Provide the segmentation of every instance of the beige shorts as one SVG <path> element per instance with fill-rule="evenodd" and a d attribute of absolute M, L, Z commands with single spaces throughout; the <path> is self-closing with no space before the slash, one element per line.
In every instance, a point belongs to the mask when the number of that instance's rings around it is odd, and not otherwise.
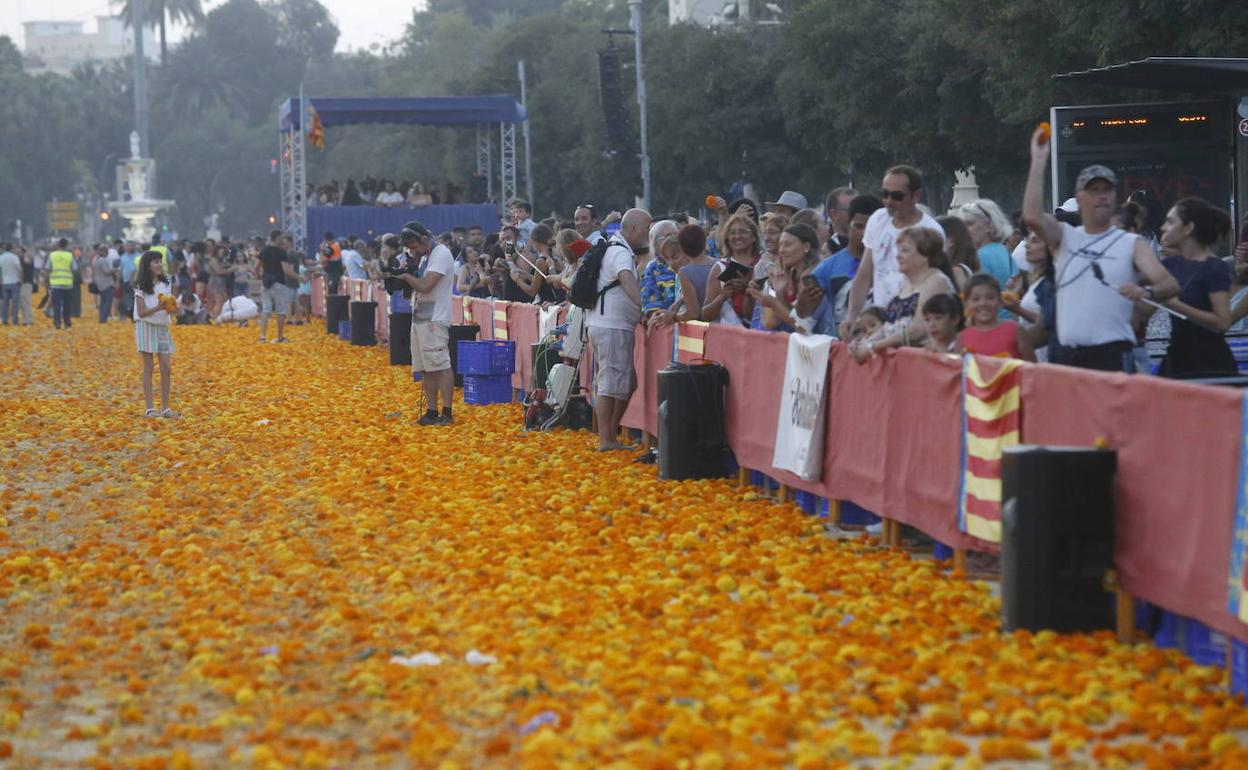
<path fill-rule="evenodd" d="M 588 332 L 593 347 L 596 366 L 596 395 L 628 400 L 635 387 L 633 363 L 634 339 L 635 334 L 633 330 L 624 330 L 589 327 Z"/>
<path fill-rule="evenodd" d="M 451 365 L 449 353 L 449 325 L 432 321 L 413 321 L 411 329 L 412 372 L 437 372 L 450 369 Z"/>

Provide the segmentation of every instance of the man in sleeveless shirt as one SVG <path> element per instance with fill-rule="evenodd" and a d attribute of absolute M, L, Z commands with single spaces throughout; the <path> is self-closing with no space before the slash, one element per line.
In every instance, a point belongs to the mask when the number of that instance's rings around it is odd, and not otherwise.
<path fill-rule="evenodd" d="M 1084 168 L 1077 177 L 1075 197 L 1083 223 L 1079 228 L 1059 221 L 1043 207 L 1044 177 L 1050 162 L 1049 140 L 1038 127 L 1031 140 L 1030 153 L 1031 161 L 1023 200 L 1023 221 L 1047 243 L 1054 256 L 1057 342 L 1051 362 L 1102 371 L 1135 372 L 1133 353 L 1135 338 L 1131 323 L 1134 301 L 1144 299 L 1158 301 L 1178 295 L 1179 286 L 1143 238 L 1112 226 L 1112 215 L 1118 200 L 1116 173 L 1101 164 Z"/>

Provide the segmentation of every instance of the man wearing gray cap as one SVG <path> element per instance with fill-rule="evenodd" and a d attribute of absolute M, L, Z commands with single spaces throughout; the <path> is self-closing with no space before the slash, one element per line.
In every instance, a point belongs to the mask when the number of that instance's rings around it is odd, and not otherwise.
<path fill-rule="evenodd" d="M 1112 226 L 1112 216 L 1116 206 L 1118 180 L 1113 170 L 1101 165 L 1088 166 L 1079 173 L 1075 186 L 1075 197 L 1083 224 L 1078 227 L 1059 221 L 1043 207 L 1044 177 L 1050 161 L 1049 140 L 1043 127 L 1035 130 L 1030 145 L 1031 162 L 1023 199 L 1023 219 L 1027 226 L 1041 237 L 1054 255 L 1057 341 L 1050 362 L 1103 371 L 1134 372 L 1135 335 L 1131 323 L 1134 301 L 1144 299 L 1158 301 L 1177 295 L 1180 287 L 1143 238 Z"/>

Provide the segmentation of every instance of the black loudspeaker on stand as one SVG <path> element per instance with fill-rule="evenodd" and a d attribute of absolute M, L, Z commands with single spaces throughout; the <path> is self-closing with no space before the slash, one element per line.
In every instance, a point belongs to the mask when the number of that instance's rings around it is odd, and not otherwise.
<path fill-rule="evenodd" d="M 331 294 L 326 296 L 326 306 L 325 310 L 327 327 L 327 333 L 337 335 L 340 321 L 350 320 L 349 311 L 349 295 L 337 294 Z"/>
<path fill-rule="evenodd" d="M 1089 449 L 1018 446 L 1005 449 L 1002 461 L 1002 520 L 1001 587 L 1002 627 L 1008 631 L 1021 629 L 1069 632 L 1114 628 L 1114 604 L 1103 583 L 1106 572 L 1113 567 L 1115 452 Z"/>
<path fill-rule="evenodd" d="M 350 341 L 353 346 L 376 346 L 376 321 L 377 303 L 373 301 L 351 301 L 350 306 Z"/>
<path fill-rule="evenodd" d="M 395 366 L 410 366 L 412 362 L 410 345 L 411 323 L 412 313 L 392 313 L 389 317 L 389 343 L 390 365 Z"/>
<path fill-rule="evenodd" d="M 690 364 L 674 363 L 657 373 L 659 406 L 658 473 L 660 479 L 687 479 L 720 477 L 724 475 L 724 458 L 726 446 L 725 407 L 728 370 L 714 363 Z"/>
<path fill-rule="evenodd" d="M 452 369 L 455 373 L 454 378 L 455 387 L 463 387 L 463 375 L 458 372 L 457 359 L 458 341 L 471 341 L 476 340 L 480 329 L 479 325 L 473 324 L 463 324 L 461 325 L 451 325 L 450 330 L 450 356 Z"/>

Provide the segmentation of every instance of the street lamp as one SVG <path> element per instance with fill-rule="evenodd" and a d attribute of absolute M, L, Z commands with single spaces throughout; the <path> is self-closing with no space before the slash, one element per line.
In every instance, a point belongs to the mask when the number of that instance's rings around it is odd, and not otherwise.
<path fill-rule="evenodd" d="M 631 24 L 634 30 L 635 50 L 635 66 L 637 85 L 637 99 L 639 108 L 640 138 L 640 158 L 643 189 L 641 199 L 641 207 L 649 210 L 651 194 L 650 161 L 648 154 L 646 97 L 642 55 L 642 31 L 641 8 L 642 0 L 628 0 Z"/>

